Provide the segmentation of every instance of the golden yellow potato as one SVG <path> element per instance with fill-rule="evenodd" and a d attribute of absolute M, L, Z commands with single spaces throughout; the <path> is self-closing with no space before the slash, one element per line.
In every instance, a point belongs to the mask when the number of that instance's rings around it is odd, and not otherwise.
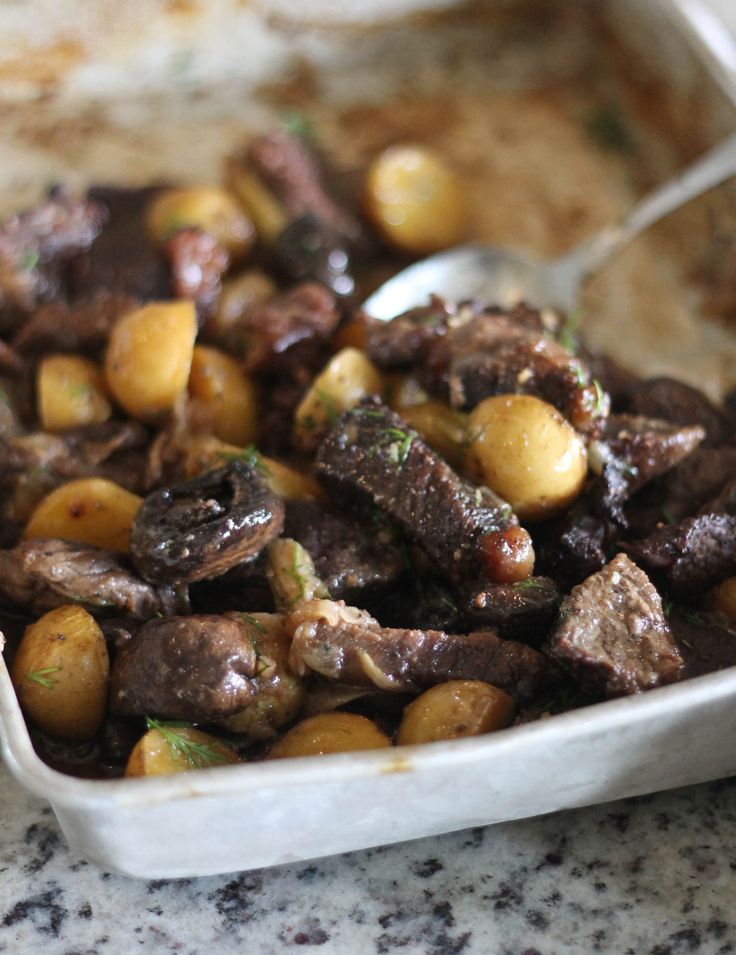
<path fill-rule="evenodd" d="M 521 520 L 534 521 L 548 518 L 566 509 L 582 491 L 587 471 L 587 457 L 583 439 L 562 415 L 551 405 L 533 396 L 512 394 L 486 398 L 471 412 L 468 422 L 469 444 L 466 457 L 468 470 L 476 480 L 492 489 L 510 504 Z"/>
<path fill-rule="evenodd" d="M 150 303 L 125 315 L 116 324 L 111 333 L 105 358 L 105 371 L 108 385 L 116 401 L 131 415 L 144 421 L 154 422 L 172 408 L 179 396 L 185 391 L 190 374 L 197 324 L 194 303 L 187 301 Z"/>
<path fill-rule="evenodd" d="M 125 771 L 125 777 L 133 777 L 167 775 L 197 769 L 240 762 L 238 754 L 223 742 L 208 734 L 191 727 L 161 722 L 148 719 L 149 729 L 131 751 Z"/>
<path fill-rule="evenodd" d="M 408 144 L 389 147 L 374 160 L 368 169 L 365 186 L 364 201 L 366 213 L 386 241 L 402 251 L 419 255 L 432 253 L 459 243 L 464 235 L 466 219 L 465 201 L 459 179 L 440 157 L 427 147 Z"/>
<path fill-rule="evenodd" d="M 466 416 L 438 400 L 430 400 L 423 403 L 406 407 L 401 411 L 401 415 L 408 425 L 418 432 L 424 441 L 444 458 L 454 469 L 461 469 L 464 463 L 467 432 L 467 421 Z"/>
<path fill-rule="evenodd" d="M 478 735 L 508 727 L 514 719 L 515 707 L 512 698 L 505 692 L 487 683 L 474 680 L 453 680 L 435 686 L 421 694 L 405 708 L 396 740 L 399 745 L 405 745 Z"/>
<path fill-rule="evenodd" d="M 89 359 L 79 356 L 58 354 L 45 357 L 38 366 L 37 377 L 37 393 L 38 411 L 41 425 L 45 431 L 57 432 L 72 428 L 106 421 L 111 416 L 112 408 L 105 394 L 104 379 L 101 370 Z"/>
<path fill-rule="evenodd" d="M 729 624 L 736 624 L 736 577 L 730 577 L 723 581 L 707 593 L 705 600 L 705 607 L 723 616 Z"/>
<path fill-rule="evenodd" d="M 72 740 L 85 740 L 93 738 L 102 724 L 108 695 L 109 660 L 105 639 L 99 626 L 88 612 L 76 605 L 65 605 L 47 613 L 36 622 L 26 628 L 13 661 L 11 676 L 22 709 L 33 722 L 49 735 Z"/>
<path fill-rule="evenodd" d="M 242 446 L 256 440 L 258 412 L 256 390 L 254 385 L 241 369 L 237 361 L 218 349 L 201 345 L 195 345 L 193 352 L 189 383 L 189 391 L 204 407 L 212 422 L 214 434 L 223 441 Z"/>
<path fill-rule="evenodd" d="M 254 223 L 259 237 L 267 243 L 272 243 L 284 229 L 288 221 L 285 212 L 272 192 L 240 162 L 233 160 L 228 164 L 227 175 L 229 186 Z"/>
<path fill-rule="evenodd" d="M 335 354 L 316 378 L 302 399 L 295 412 L 294 444 L 301 450 L 307 452 L 313 450 L 324 433 L 342 412 L 357 405 L 362 398 L 372 394 L 381 395 L 384 389 L 383 377 L 363 351 L 348 346 Z"/>
<path fill-rule="evenodd" d="M 84 478 L 68 482 L 58 487 L 41 500 L 30 516 L 23 535 L 24 538 L 59 538 L 98 546 L 108 550 L 128 552 L 131 527 L 141 505 L 142 499 L 111 481 L 100 478 Z"/>
<path fill-rule="evenodd" d="M 294 727 L 271 748 L 268 758 L 283 758 L 365 750 L 390 747 L 392 742 L 371 720 L 356 714 L 334 711 L 316 715 L 303 720 Z"/>
<path fill-rule="evenodd" d="M 199 186 L 195 187 L 166 189 L 157 194 L 150 203 L 146 216 L 147 229 L 154 241 L 164 241 L 181 228 L 196 227 L 210 234 L 234 258 L 240 258 L 249 252 L 255 241 L 255 227 L 235 197 L 223 188 L 214 186 Z"/>

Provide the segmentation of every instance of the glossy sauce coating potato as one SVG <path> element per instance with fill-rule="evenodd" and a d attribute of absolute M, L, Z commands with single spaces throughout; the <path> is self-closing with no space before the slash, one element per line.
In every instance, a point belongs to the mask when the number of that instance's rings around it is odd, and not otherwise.
<path fill-rule="evenodd" d="M 185 391 L 190 374 L 197 324 L 194 303 L 186 301 L 151 303 L 125 315 L 116 323 L 110 335 L 105 361 L 105 373 L 109 387 L 116 401 L 132 416 L 148 422 L 154 422 L 171 409 L 181 394 Z"/>
<path fill-rule="evenodd" d="M 406 707 L 399 728 L 397 739 L 398 745 L 405 745 L 478 735 L 509 727 L 516 713 L 513 700 L 507 693 L 487 683 L 474 680 L 453 680 L 435 686 L 424 692 Z"/>
<path fill-rule="evenodd" d="M 465 203 L 459 179 L 440 157 L 427 147 L 409 144 L 389 147 L 374 160 L 367 172 L 364 195 L 365 212 L 388 243 L 403 251 L 418 255 L 432 253 L 459 243 L 463 236 L 465 225 Z"/>
<path fill-rule="evenodd" d="M 148 209 L 146 219 L 148 230 L 153 240 L 163 242 L 181 228 L 194 227 L 199 228 L 208 233 L 234 258 L 243 257 L 252 247 L 255 240 L 255 227 L 236 198 L 226 190 L 214 185 L 163 190 L 154 197 Z"/>
<path fill-rule="evenodd" d="M 384 389 L 383 377 L 364 352 L 352 347 L 347 347 L 335 354 L 316 378 L 302 399 L 295 412 L 294 444 L 301 450 L 308 451 L 315 447 L 321 436 L 341 413 L 359 403 L 362 398 L 371 395 L 381 395 Z"/>
<path fill-rule="evenodd" d="M 211 420 L 215 435 L 226 442 L 243 445 L 256 441 L 258 412 L 256 390 L 254 385 L 241 369 L 237 361 L 219 349 L 201 345 L 195 345 L 193 352 L 188 391 L 203 405 Z"/>
<path fill-rule="evenodd" d="M 272 747 L 268 758 L 282 758 L 356 751 L 390 747 L 392 742 L 371 720 L 356 714 L 334 711 L 309 717 L 296 725 Z"/>
<path fill-rule="evenodd" d="M 105 393 L 104 379 L 101 371 L 93 361 L 80 356 L 59 354 L 46 356 L 39 365 L 37 375 L 37 391 L 38 411 L 42 427 L 48 431 L 57 432 L 72 428 L 106 421 L 110 417 L 112 409 Z"/>
<path fill-rule="evenodd" d="M 110 481 L 100 478 L 84 478 L 68 482 L 57 488 L 40 501 L 31 515 L 24 531 L 23 538 L 59 538 L 98 546 L 109 550 L 127 552 L 129 548 L 131 528 L 143 499 Z"/>
<path fill-rule="evenodd" d="M 548 518 L 562 511 L 575 500 L 582 490 L 587 475 L 587 457 L 583 439 L 562 415 L 551 405 L 533 396 L 511 394 L 484 399 L 471 413 L 468 422 L 469 444 L 466 457 L 468 470 L 477 481 L 486 485 L 507 501 L 522 521 L 533 521 Z"/>
<path fill-rule="evenodd" d="M 159 723 L 149 720 L 150 727 L 131 752 L 125 770 L 125 777 L 134 777 L 168 775 L 191 770 L 240 762 L 236 752 L 215 737 L 191 727 Z"/>
<path fill-rule="evenodd" d="M 21 706 L 28 717 L 45 732 L 52 736 L 73 740 L 86 740 L 92 738 L 100 727 L 104 716 L 108 692 L 109 660 L 105 640 L 100 628 L 90 613 L 75 605 L 64 605 L 46 614 L 26 629 L 13 661 L 11 675 Z"/>

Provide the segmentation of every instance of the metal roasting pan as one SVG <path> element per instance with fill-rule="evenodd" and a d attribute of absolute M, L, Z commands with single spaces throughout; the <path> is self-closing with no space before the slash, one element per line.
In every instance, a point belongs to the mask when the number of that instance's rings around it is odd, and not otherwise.
<path fill-rule="evenodd" d="M 217 181 L 220 161 L 253 131 L 268 128 L 287 108 L 307 111 L 347 176 L 376 148 L 401 138 L 433 141 L 462 170 L 474 196 L 471 236 L 552 254 L 623 212 L 636 197 L 736 126 L 736 45 L 714 16 L 718 0 L 601 0 L 597 2 L 447 2 L 359 3 L 313 0 L 308 11 L 290 0 L 212 4 L 114 3 L 81 4 L 80 0 L 41 0 L 1 12 L 0 99 L 4 131 L 0 146 L 0 196 L 5 210 L 33 201 L 49 180 L 143 182 L 158 178 Z M 28 789 L 48 799 L 73 850 L 104 868 L 144 878 L 203 875 L 279 864 L 661 790 L 736 773 L 736 667 L 640 696 L 612 701 L 478 738 L 391 750 L 231 766 L 149 779 L 92 781 L 61 774 L 42 763 L 33 750 L 4 662 L 0 657 L 0 741 L 7 766 Z M 679 212 L 636 243 L 588 289 L 584 314 L 592 340 L 635 370 L 677 374 L 717 395 L 736 382 L 736 337 L 724 298 L 736 259 L 736 189 L 726 186 Z M 595 132 L 611 111 L 625 120 L 627 136 L 604 149 Z"/>

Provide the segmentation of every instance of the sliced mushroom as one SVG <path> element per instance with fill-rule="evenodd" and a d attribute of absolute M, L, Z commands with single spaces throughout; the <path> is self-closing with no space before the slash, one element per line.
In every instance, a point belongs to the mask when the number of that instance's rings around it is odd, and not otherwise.
<path fill-rule="evenodd" d="M 254 680 L 257 667 L 257 653 L 246 624 L 235 617 L 192 615 L 150 620 L 118 652 L 111 676 L 111 709 L 117 713 L 199 721 L 223 718 L 244 708 L 257 692 Z"/>
<path fill-rule="evenodd" d="M 237 460 L 192 480 L 153 492 L 145 499 L 134 523 L 131 534 L 131 556 L 136 567 L 143 576 L 152 581 L 190 582 L 219 576 L 234 566 L 255 555 L 283 529 L 284 507 L 282 500 L 272 493 L 253 467 Z"/>

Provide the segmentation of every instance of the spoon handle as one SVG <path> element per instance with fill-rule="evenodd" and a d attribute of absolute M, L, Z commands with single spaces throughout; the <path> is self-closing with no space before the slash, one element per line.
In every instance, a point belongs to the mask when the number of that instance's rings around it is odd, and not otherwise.
<path fill-rule="evenodd" d="M 587 278 L 618 253 L 643 231 L 666 215 L 736 174 L 736 133 L 699 159 L 693 164 L 659 187 L 634 206 L 622 223 L 604 229 L 581 244 L 562 258 L 566 259 L 576 258 L 582 280 Z"/>

